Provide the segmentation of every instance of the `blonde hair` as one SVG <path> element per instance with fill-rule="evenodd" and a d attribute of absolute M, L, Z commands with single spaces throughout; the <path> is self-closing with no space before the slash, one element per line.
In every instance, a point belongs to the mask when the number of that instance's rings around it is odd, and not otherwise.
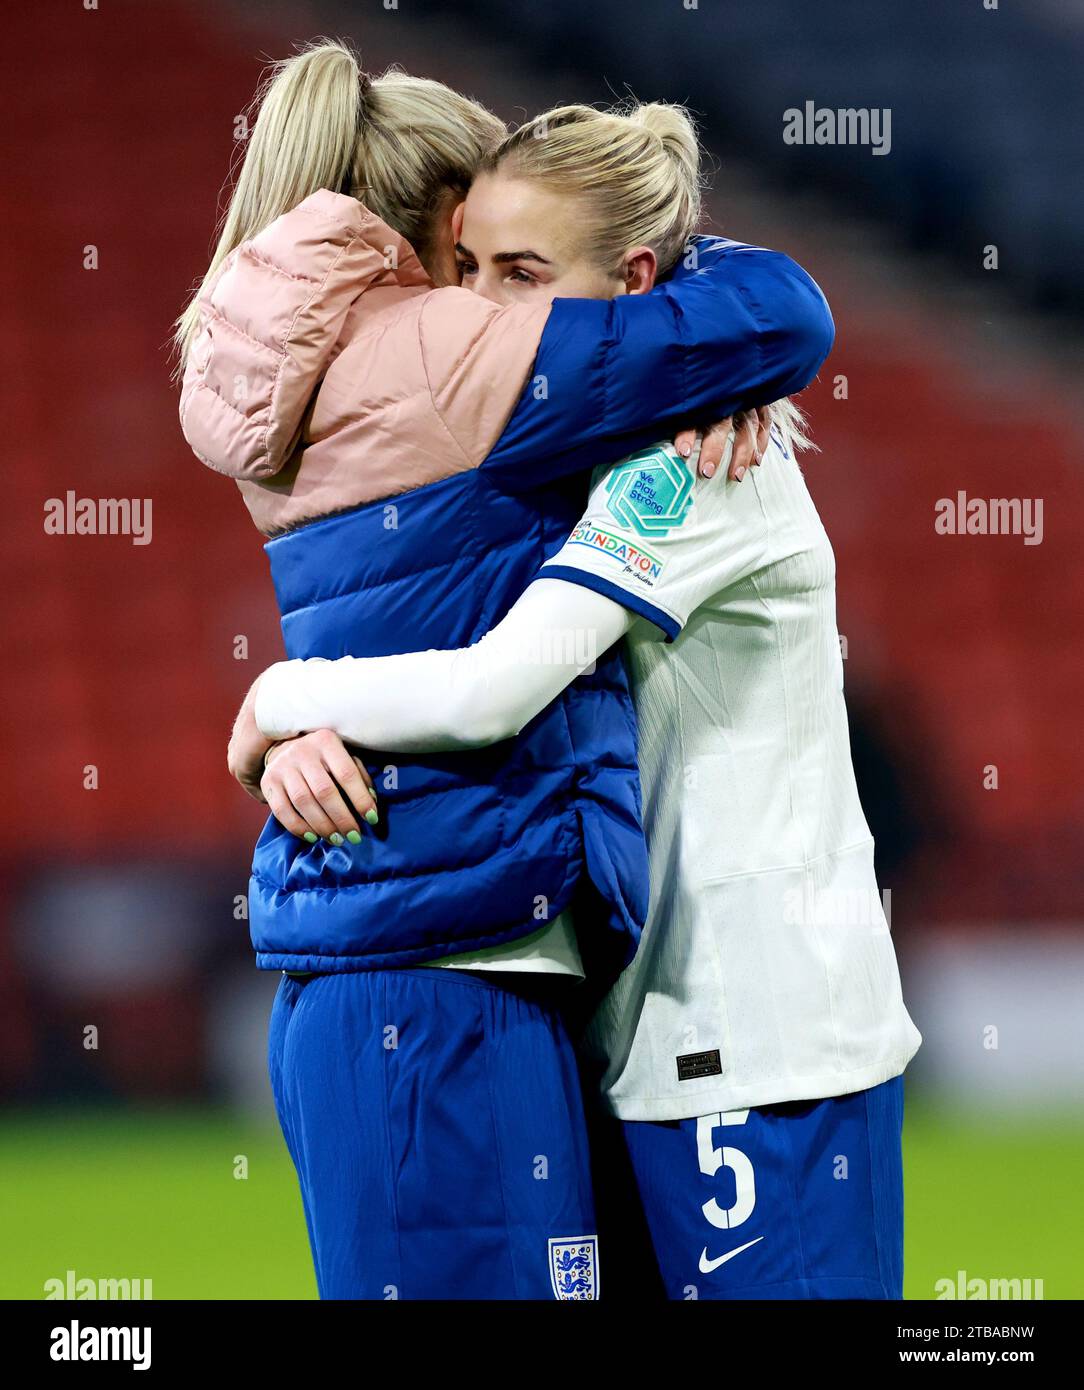
<path fill-rule="evenodd" d="M 794 453 L 809 450 L 819 452 L 819 448 L 809 436 L 807 415 L 789 398 L 782 398 L 769 406 L 772 421 Z"/>
<path fill-rule="evenodd" d="M 578 225 L 585 256 L 607 272 L 618 273 L 624 256 L 633 246 L 648 245 L 655 253 L 660 272 L 665 274 L 676 266 L 702 221 L 702 154 L 695 124 L 685 107 L 658 102 L 627 105 L 601 110 L 585 105 L 565 105 L 546 111 L 516 129 L 482 160 L 479 171 L 527 179 L 578 199 Z M 805 416 L 793 402 L 785 398 L 770 407 L 773 422 L 794 450 L 815 447 L 807 437 Z"/>
<path fill-rule="evenodd" d="M 484 107 L 439 82 L 411 76 L 394 68 L 373 79 L 364 73 L 353 50 L 342 41 L 318 40 L 274 65 L 259 87 L 254 103 L 258 110 L 205 282 L 233 250 L 321 187 L 352 195 L 408 241 L 423 261 L 432 247 L 435 212 L 448 189 L 465 195 L 480 162 L 507 134 L 506 126 Z M 176 324 L 175 340 L 182 366 L 198 326 L 198 288 Z"/>
<path fill-rule="evenodd" d="M 656 103 L 602 111 L 582 104 L 556 107 L 520 126 L 483 160 L 481 170 L 526 178 L 579 201 L 579 227 L 585 254 L 596 264 L 615 272 L 628 248 L 641 243 L 654 249 L 661 272 L 675 266 L 687 241 L 700 222 L 700 150 L 693 121 L 682 107 Z"/>

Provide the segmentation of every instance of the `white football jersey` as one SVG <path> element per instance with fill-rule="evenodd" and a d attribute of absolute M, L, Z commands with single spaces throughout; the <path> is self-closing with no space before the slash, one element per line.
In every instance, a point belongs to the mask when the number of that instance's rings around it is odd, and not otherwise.
<path fill-rule="evenodd" d="M 900 1074 L 922 1041 L 903 1004 L 896 958 L 874 872 L 872 838 L 859 802 L 851 760 L 835 605 L 833 551 L 792 452 L 775 431 L 762 465 L 739 483 L 703 479 L 669 444 L 653 447 L 594 475 L 588 509 L 567 543 L 540 572 L 606 593 L 639 614 L 627 642 L 637 712 L 644 822 L 650 853 L 652 906 L 637 956 L 609 993 L 590 1027 L 589 1044 L 606 1062 L 603 1090 L 610 1108 L 624 1120 L 662 1120 L 851 1093 Z"/>

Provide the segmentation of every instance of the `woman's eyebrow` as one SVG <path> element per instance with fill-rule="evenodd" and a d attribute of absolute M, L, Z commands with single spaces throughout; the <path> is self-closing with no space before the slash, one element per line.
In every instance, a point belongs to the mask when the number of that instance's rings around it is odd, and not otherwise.
<path fill-rule="evenodd" d="M 506 264 L 521 260 L 534 261 L 548 266 L 554 263 L 531 250 L 522 250 L 497 253 L 491 257 L 493 264 Z M 473 253 L 460 243 L 456 242 L 455 249 L 458 253 L 472 260 L 477 260 Z"/>
<path fill-rule="evenodd" d="M 520 250 L 493 254 L 492 261 L 496 264 L 504 264 L 522 260 L 535 261 L 547 266 L 553 263 L 532 250 Z"/>

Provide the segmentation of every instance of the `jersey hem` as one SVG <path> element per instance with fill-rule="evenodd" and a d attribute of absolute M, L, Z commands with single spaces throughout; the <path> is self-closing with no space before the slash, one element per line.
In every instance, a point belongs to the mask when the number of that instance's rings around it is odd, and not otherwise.
<path fill-rule="evenodd" d="M 825 1074 L 800 1080 L 784 1080 L 771 1085 L 720 1088 L 685 1097 L 671 1096 L 659 1097 L 617 1098 L 603 1088 L 602 1102 L 607 1111 L 622 1121 L 665 1122 L 696 1118 L 706 1114 L 758 1108 L 777 1104 L 834 1098 L 869 1089 L 901 1075 L 919 1048 L 920 1040 L 913 1048 L 873 1067 L 866 1067 L 854 1072 Z"/>

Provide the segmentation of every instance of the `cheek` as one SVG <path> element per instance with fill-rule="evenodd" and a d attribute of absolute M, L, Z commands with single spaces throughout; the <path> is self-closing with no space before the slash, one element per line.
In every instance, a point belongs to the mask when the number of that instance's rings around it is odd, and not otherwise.
<path fill-rule="evenodd" d="M 501 305 L 506 305 L 517 301 L 519 297 L 506 283 L 502 275 L 488 276 L 482 273 L 464 278 L 461 282 L 464 288 L 479 296 Z"/>
<path fill-rule="evenodd" d="M 614 277 L 609 276 L 593 267 L 583 266 L 570 271 L 557 282 L 547 287 L 549 300 L 555 297 L 570 297 L 594 299 L 610 299 L 624 291 L 624 283 Z"/>
<path fill-rule="evenodd" d="M 512 293 L 508 298 L 534 305 L 548 305 L 555 299 L 562 296 L 569 297 L 569 292 L 564 291 L 555 282 L 554 283 L 540 284 L 517 293 Z M 572 294 L 578 293 L 573 290 Z"/>

